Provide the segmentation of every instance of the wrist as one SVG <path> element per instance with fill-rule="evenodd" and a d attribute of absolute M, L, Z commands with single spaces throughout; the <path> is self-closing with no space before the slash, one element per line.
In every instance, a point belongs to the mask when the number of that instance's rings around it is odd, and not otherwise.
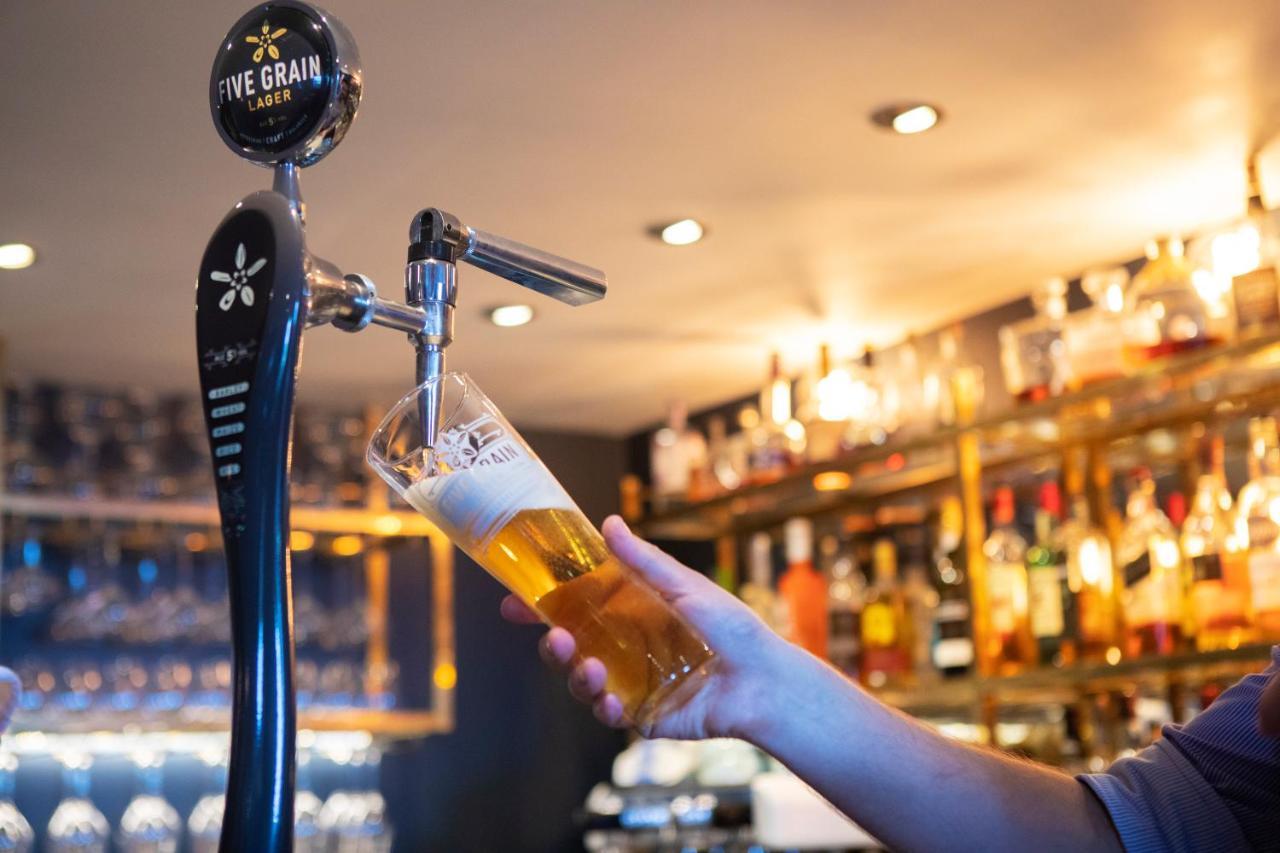
<path fill-rule="evenodd" d="M 766 631 L 766 638 L 756 646 L 759 652 L 755 659 L 745 663 L 740 670 L 741 687 L 737 709 L 728 727 L 727 735 L 767 749 L 765 744 L 772 740 L 787 712 L 787 698 L 795 688 L 794 680 L 806 662 L 807 653 L 771 631 Z"/>

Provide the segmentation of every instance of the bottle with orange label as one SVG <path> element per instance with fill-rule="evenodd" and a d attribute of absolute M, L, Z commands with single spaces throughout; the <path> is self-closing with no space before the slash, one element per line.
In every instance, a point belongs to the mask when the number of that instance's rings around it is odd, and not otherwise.
<path fill-rule="evenodd" d="M 813 565 L 813 525 L 808 519 L 796 518 L 787 522 L 784 529 L 787 567 L 779 582 L 779 593 L 785 603 L 790 616 L 792 641 L 824 660 L 827 656 L 828 634 L 827 583 Z"/>

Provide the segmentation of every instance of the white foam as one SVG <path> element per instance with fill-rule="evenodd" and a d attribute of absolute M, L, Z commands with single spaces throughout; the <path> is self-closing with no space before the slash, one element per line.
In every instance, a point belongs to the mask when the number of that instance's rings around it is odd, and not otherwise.
<path fill-rule="evenodd" d="M 404 496 L 411 505 L 442 528 L 454 539 L 460 538 L 468 545 L 482 549 L 519 511 L 527 509 L 577 509 L 572 499 L 539 461 L 529 456 L 522 456 L 513 460 L 484 464 L 447 474 L 423 478 L 408 489 Z"/>

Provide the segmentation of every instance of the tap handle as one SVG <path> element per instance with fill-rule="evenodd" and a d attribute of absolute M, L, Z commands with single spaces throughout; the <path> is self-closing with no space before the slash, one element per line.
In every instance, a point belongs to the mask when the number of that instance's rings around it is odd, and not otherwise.
<path fill-rule="evenodd" d="M 506 238 L 466 226 L 453 215 L 433 207 L 420 212 L 414 219 L 411 228 L 410 262 L 431 258 L 452 262 L 464 261 L 522 286 L 572 305 L 586 304 L 603 298 L 608 287 L 604 271 L 563 258 Z"/>
<path fill-rule="evenodd" d="M 461 260 L 525 287 L 571 305 L 581 305 L 601 299 L 606 295 L 607 283 L 605 272 L 592 267 L 545 252 L 510 239 L 472 228 Z"/>

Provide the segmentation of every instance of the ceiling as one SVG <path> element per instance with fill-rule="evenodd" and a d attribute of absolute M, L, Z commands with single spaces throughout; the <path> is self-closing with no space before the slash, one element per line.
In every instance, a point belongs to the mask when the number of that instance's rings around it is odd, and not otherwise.
<path fill-rule="evenodd" d="M 1039 277 L 1136 255 L 1148 236 L 1226 219 L 1242 209 L 1245 152 L 1270 138 L 1280 119 L 1280 4 L 1154 0 L 1131 3 L 897 0 L 640 2 L 438 2 L 330 0 L 361 46 L 367 91 L 358 119 L 338 152 L 303 174 L 311 248 L 346 269 L 371 275 L 386 295 L 399 292 L 409 219 L 421 207 L 439 205 L 473 224 L 603 268 L 610 274 L 610 296 L 596 305 L 570 309 L 464 267 L 452 366 L 470 372 L 515 421 L 542 427 L 620 434 L 649 425 L 678 396 L 697 408 L 746 393 L 759 384 L 772 346 L 799 368 L 823 339 L 850 353 L 866 341 L 882 344 L 1024 293 Z M 206 92 L 213 49 L 248 2 L 161 3 L 120 0 L 107 5 L 47 0 L 0 5 L 0 239 L 34 243 L 41 258 L 29 271 L 0 273 L 0 325 L 12 374 L 194 389 L 193 280 L 206 239 L 231 204 L 270 178 L 226 151 L 209 121 Z M 412 353 L 400 334 L 374 329 L 353 337 L 325 328 L 308 332 L 301 393 L 310 398 L 386 401 L 408 389 Z M 900 138 L 871 127 L 866 115 L 883 102 L 916 98 L 939 103 L 947 114 L 938 130 Z M 708 222 L 709 237 L 693 247 L 669 248 L 645 236 L 649 224 L 688 215 Z M 530 327 L 497 330 L 482 319 L 482 307 L 528 297 L 540 314 Z"/>

